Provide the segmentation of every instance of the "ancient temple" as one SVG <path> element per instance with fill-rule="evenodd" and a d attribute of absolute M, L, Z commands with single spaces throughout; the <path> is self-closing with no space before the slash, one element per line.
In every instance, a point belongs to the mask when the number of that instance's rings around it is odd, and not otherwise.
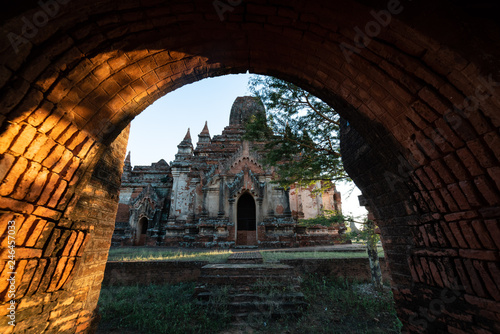
<path fill-rule="evenodd" d="M 113 239 L 113 245 L 152 245 L 198 247 L 229 247 L 240 246 L 283 247 L 334 244 L 344 229 L 343 225 L 329 227 L 319 226 L 305 227 L 298 224 L 298 220 L 316 217 L 326 210 L 341 211 L 340 193 L 333 187 L 322 192 L 313 191 L 321 187 L 321 182 L 305 189 L 297 185 L 286 189 L 272 182 L 276 177 L 274 170 L 261 164 L 262 159 L 259 153 L 262 144 L 243 140 L 245 122 L 252 114 L 266 112 L 260 100 L 253 97 L 238 97 L 232 107 L 228 126 L 224 128 L 222 134 L 211 137 L 206 123 L 194 148 L 189 130 L 179 145 L 175 160 L 169 165 L 163 160 L 148 166 L 131 166 L 130 153 L 127 157 L 123 173 L 119 207 Z"/>

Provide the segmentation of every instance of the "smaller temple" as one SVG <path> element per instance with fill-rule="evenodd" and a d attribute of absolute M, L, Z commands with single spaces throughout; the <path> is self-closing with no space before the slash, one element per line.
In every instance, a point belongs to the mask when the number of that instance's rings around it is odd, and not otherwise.
<path fill-rule="evenodd" d="M 262 166 L 261 149 L 262 143 L 243 141 L 246 120 L 255 113 L 265 113 L 264 107 L 259 99 L 252 97 L 238 97 L 234 103 L 230 115 L 229 124 L 220 135 L 211 137 L 207 122 L 198 136 L 198 140 L 194 148 L 189 128 L 179 145 L 175 160 L 169 165 L 163 160 L 148 166 L 131 166 L 130 153 L 126 158 L 121 187 L 120 201 L 112 243 L 114 246 L 127 245 L 148 245 L 192 247 L 289 247 L 333 244 L 339 241 L 339 236 L 344 230 L 343 224 L 329 227 L 319 226 L 300 226 L 299 219 L 313 218 L 323 214 L 326 209 L 341 212 L 341 198 L 334 186 L 317 191 L 324 185 L 320 182 L 306 188 L 295 185 L 286 190 L 273 182 L 277 176 L 273 168 Z"/>

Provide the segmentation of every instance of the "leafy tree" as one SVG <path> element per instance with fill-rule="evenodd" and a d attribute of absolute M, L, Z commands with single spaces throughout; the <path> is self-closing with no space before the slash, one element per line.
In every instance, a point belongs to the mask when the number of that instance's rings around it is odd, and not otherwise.
<path fill-rule="evenodd" d="M 275 167 L 279 178 L 276 182 L 285 187 L 297 182 L 302 185 L 307 185 L 322 181 L 326 183 L 338 180 L 347 180 L 348 176 L 344 170 L 339 149 L 339 116 L 334 109 L 313 95 L 293 84 L 273 77 L 263 76 L 252 76 L 249 82 L 249 88 L 253 95 L 259 97 L 267 108 L 267 116 L 260 114 L 252 116 L 246 126 L 246 132 L 245 139 L 263 142 L 264 163 Z"/>
<path fill-rule="evenodd" d="M 343 167 L 340 151 L 339 126 L 339 116 L 335 110 L 323 101 L 297 86 L 286 81 L 267 76 L 252 76 L 249 82 L 249 88 L 253 95 L 259 97 L 267 109 L 267 115 L 256 114 L 247 122 L 245 139 L 263 142 L 264 163 L 275 167 L 279 178 L 278 183 L 283 186 L 287 187 L 295 183 L 307 185 L 322 181 L 324 190 L 327 183 L 338 180 L 350 180 Z M 366 238 L 373 284 L 377 289 L 381 289 L 382 285 L 381 273 L 376 246 L 378 239 L 378 235 L 374 233 L 375 226 L 373 222 L 367 221 L 362 232 Z M 309 226 L 318 224 L 328 226 L 344 221 L 353 221 L 353 217 L 346 217 L 339 213 L 333 212 L 312 219 L 301 220 L 300 225 Z"/>

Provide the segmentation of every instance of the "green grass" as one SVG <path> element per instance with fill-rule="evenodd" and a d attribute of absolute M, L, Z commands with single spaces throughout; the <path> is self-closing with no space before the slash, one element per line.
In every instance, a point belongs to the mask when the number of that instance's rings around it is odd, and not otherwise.
<path fill-rule="evenodd" d="M 388 286 L 381 292 L 374 292 L 370 284 L 352 282 L 348 280 L 322 277 L 313 274 L 303 279 L 302 290 L 309 305 L 300 317 L 284 317 L 280 319 L 273 319 L 269 316 L 264 315 L 249 320 L 244 333 L 260 333 L 265 334 L 284 333 L 295 334 L 376 333 L 400 333 L 402 325 L 396 316 L 392 294 Z M 225 302 L 228 294 L 223 291 L 207 306 L 199 306 L 192 297 L 194 290 L 194 283 L 182 283 L 175 285 L 136 287 L 106 287 L 102 289 L 99 301 L 99 311 L 102 317 L 98 333 L 121 333 L 216 334 L 221 333 L 230 328 L 230 314 Z M 283 288 L 273 291 L 273 285 L 269 284 L 261 287 L 260 291 L 271 296 L 281 292 Z"/>
<path fill-rule="evenodd" d="M 118 333 L 126 332 L 139 333 L 163 334 L 216 333 L 228 326 L 230 319 L 229 312 L 223 300 L 224 296 L 222 293 L 220 299 L 213 301 L 209 307 L 198 306 L 192 296 L 194 291 L 195 283 L 183 283 L 174 285 L 153 285 L 145 287 L 120 287 L 114 286 L 102 288 L 99 303 L 99 311 L 101 318 L 98 333 L 105 333 L 109 332 Z"/>
<path fill-rule="evenodd" d="M 109 252 L 108 261 L 208 261 L 212 263 L 224 263 L 233 252 L 232 250 L 206 250 L 208 251 L 177 250 L 157 248 L 121 247 L 119 248 L 111 248 Z M 265 261 L 270 262 L 275 262 L 284 259 L 320 259 L 343 258 L 367 258 L 367 254 L 365 251 L 361 252 L 332 252 L 318 251 L 310 252 L 272 251 L 260 250 Z M 382 248 L 379 246 L 379 256 L 383 258 L 384 254 Z"/>
<path fill-rule="evenodd" d="M 226 262 L 227 258 L 232 254 L 232 250 L 192 251 L 186 251 L 156 248 L 120 247 L 122 248 L 111 248 L 109 252 L 108 261 L 186 261 L 208 261 L 217 263 Z"/>
<path fill-rule="evenodd" d="M 402 325 L 396 315 L 392 294 L 388 286 L 381 292 L 375 292 L 369 284 L 334 278 L 325 278 L 310 274 L 302 284 L 302 289 L 309 306 L 302 316 L 298 318 L 274 320 L 262 324 L 255 332 L 264 334 L 279 333 L 300 334 L 305 333 L 312 334 L 359 333 L 381 334 L 390 333 L 400 333 Z"/>

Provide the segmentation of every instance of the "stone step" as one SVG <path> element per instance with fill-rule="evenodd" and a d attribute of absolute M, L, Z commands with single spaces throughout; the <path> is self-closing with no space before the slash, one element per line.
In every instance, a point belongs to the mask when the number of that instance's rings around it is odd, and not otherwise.
<path fill-rule="evenodd" d="M 288 292 L 280 294 L 274 294 L 271 296 L 267 294 L 259 293 L 251 293 L 253 292 L 245 293 L 238 292 L 234 293 L 228 293 L 227 300 L 228 298 L 229 303 L 234 304 L 252 303 L 265 302 L 270 300 L 274 302 L 294 302 L 301 303 L 305 301 L 303 293 L 299 292 Z M 201 301 L 208 301 L 213 295 L 213 293 L 209 291 L 205 291 L 197 294 L 197 299 Z"/>
<path fill-rule="evenodd" d="M 308 305 L 305 301 L 303 293 L 285 293 L 280 295 L 250 294 L 227 295 L 227 304 L 233 315 L 233 319 L 238 319 L 243 320 L 249 316 L 269 318 L 276 318 L 282 316 L 291 316 L 300 315 L 301 313 Z M 207 305 L 212 295 L 210 292 L 198 295 L 201 305 Z"/>
<path fill-rule="evenodd" d="M 195 292 L 195 297 L 203 304 L 208 305 L 213 298 L 218 299 L 223 292 L 223 299 L 233 314 L 233 319 L 243 323 L 250 318 L 261 319 L 277 318 L 278 317 L 299 315 L 307 305 L 303 295 L 300 291 L 301 278 L 297 276 L 293 267 L 281 264 L 261 263 L 237 263 L 249 259 L 253 260 L 258 257 L 253 254 L 235 255 L 236 263 L 210 264 L 203 266 L 201 272 Z"/>
<path fill-rule="evenodd" d="M 232 264 L 237 263 L 242 263 L 259 264 L 263 263 L 263 258 L 260 252 L 237 252 L 239 253 L 235 253 L 231 254 L 226 262 Z"/>
<path fill-rule="evenodd" d="M 207 275 L 208 276 L 214 276 L 218 275 L 225 276 L 259 276 L 263 277 L 275 275 L 296 275 L 293 266 L 273 263 L 259 264 L 237 264 L 225 263 L 223 264 L 210 264 L 206 265 L 201 268 L 201 276 Z"/>
<path fill-rule="evenodd" d="M 204 275 L 199 278 L 200 283 L 211 285 L 241 285 L 245 286 L 250 284 L 254 284 L 263 281 L 263 280 L 268 281 L 278 282 L 282 283 L 281 286 L 286 285 L 293 285 L 300 284 L 301 280 L 295 276 L 285 275 L 269 275 L 265 276 L 253 275 L 233 275 L 229 276 L 223 275 Z"/>
<path fill-rule="evenodd" d="M 235 249 L 258 249 L 258 246 L 256 245 L 238 245 L 233 247 Z"/>

